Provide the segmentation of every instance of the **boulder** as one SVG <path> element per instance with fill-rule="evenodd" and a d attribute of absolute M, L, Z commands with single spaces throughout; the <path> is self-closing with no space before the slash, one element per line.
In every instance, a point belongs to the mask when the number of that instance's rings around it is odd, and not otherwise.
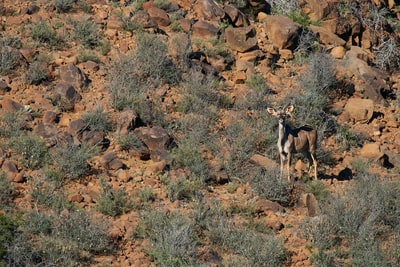
<path fill-rule="evenodd" d="M 345 106 L 345 111 L 347 111 L 349 115 L 355 122 L 368 123 L 371 119 L 373 115 L 374 109 L 374 104 L 372 100 L 368 99 L 354 98 L 350 98 L 347 102 Z"/>
<path fill-rule="evenodd" d="M 89 81 L 85 74 L 80 68 L 73 64 L 67 64 L 69 65 L 62 66 L 60 67 L 59 72 L 61 80 L 65 83 L 71 85 L 76 89 L 80 90 L 84 87 L 88 85 Z"/>
<path fill-rule="evenodd" d="M 244 13 L 239 10 L 239 9 L 232 5 L 226 5 L 223 9 L 229 19 L 231 23 L 232 24 L 237 27 L 242 27 L 247 26 L 250 24 L 248 19 Z"/>
<path fill-rule="evenodd" d="M 217 36 L 219 32 L 219 28 L 218 28 L 212 24 L 203 20 L 200 20 L 193 24 L 192 29 L 192 36 L 195 38 L 201 38 L 206 39 Z"/>
<path fill-rule="evenodd" d="M 132 22 L 137 23 L 146 29 L 151 28 L 157 28 L 157 24 L 153 18 L 146 12 L 142 10 L 139 10 L 139 11 L 135 13 L 133 17 L 131 19 Z"/>
<path fill-rule="evenodd" d="M 134 129 L 137 123 L 138 115 L 134 110 L 132 110 L 128 109 L 130 110 L 125 110 L 119 113 L 118 117 L 117 122 L 119 133 L 120 134 L 126 134 L 130 131 Z"/>
<path fill-rule="evenodd" d="M 4 98 L 0 100 L 0 108 L 2 112 L 15 112 L 19 111 L 23 109 L 23 105 L 9 98 Z"/>
<path fill-rule="evenodd" d="M 290 18 L 283 16 L 278 16 L 266 15 L 264 19 L 264 28 L 269 40 L 271 41 L 274 46 L 280 49 L 294 49 L 297 44 L 298 39 L 301 31 L 301 26 L 297 23 L 293 22 Z"/>
<path fill-rule="evenodd" d="M 134 133 L 137 134 L 138 138 L 143 141 L 150 151 L 150 156 L 152 160 L 157 162 L 168 159 L 168 153 L 167 148 L 170 143 L 171 139 L 166 130 L 160 127 L 156 126 L 154 127 L 141 127 L 134 130 Z"/>
<path fill-rule="evenodd" d="M 100 163 L 105 169 L 112 170 L 116 170 L 121 169 L 125 166 L 124 165 L 120 159 L 118 158 L 114 152 L 109 152 L 105 154 L 100 158 Z"/>
<path fill-rule="evenodd" d="M 331 56 L 336 59 L 343 59 L 344 56 L 346 52 L 345 48 L 342 46 L 337 46 L 333 48 L 332 49 L 330 53 Z"/>
<path fill-rule="evenodd" d="M 212 0 L 204 0 L 200 1 L 195 1 L 195 3 L 193 6 L 193 11 L 196 13 L 196 17 L 201 19 L 215 21 L 219 21 L 225 14 L 224 10 L 214 1 Z"/>
<path fill-rule="evenodd" d="M 225 37 L 227 42 L 230 46 L 233 49 L 239 52 L 245 52 L 255 48 L 257 45 L 257 40 L 256 33 L 253 27 L 249 26 L 250 27 L 232 28 L 227 28 L 225 31 Z"/>
<path fill-rule="evenodd" d="M 165 27 L 169 26 L 171 22 L 167 12 L 162 9 L 155 7 L 150 7 L 147 11 L 151 18 L 156 22 L 158 26 Z"/>
<path fill-rule="evenodd" d="M 319 37 L 320 43 L 325 44 L 323 45 L 343 46 L 346 44 L 346 41 L 341 38 L 335 34 L 326 29 L 326 28 L 313 25 L 310 25 L 310 29 L 315 33 L 315 35 Z"/>
<path fill-rule="evenodd" d="M 363 146 L 360 150 L 360 156 L 370 160 L 374 160 L 375 161 L 381 159 L 384 155 L 384 154 L 381 150 L 381 148 L 379 144 L 377 143 L 367 143 L 363 145 Z"/>
<path fill-rule="evenodd" d="M 300 6 L 303 13 L 309 16 L 310 20 L 317 21 L 319 21 L 324 18 L 329 14 L 332 9 L 327 0 L 303 0 L 299 1 Z"/>
<path fill-rule="evenodd" d="M 254 163 L 266 169 L 277 168 L 278 166 L 278 165 L 275 161 L 270 159 L 267 157 L 258 154 L 254 154 L 250 159 L 250 162 Z"/>
<path fill-rule="evenodd" d="M 82 97 L 76 89 L 71 85 L 67 83 L 59 83 L 55 86 L 55 90 L 53 98 L 55 103 L 63 110 L 66 111 L 70 111 L 74 109 L 75 104 L 79 102 L 82 98 Z"/>

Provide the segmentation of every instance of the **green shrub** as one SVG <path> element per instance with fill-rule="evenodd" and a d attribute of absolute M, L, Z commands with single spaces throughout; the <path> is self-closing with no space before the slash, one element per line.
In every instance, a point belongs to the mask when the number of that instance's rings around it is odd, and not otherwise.
<path fill-rule="evenodd" d="M 141 151 L 145 146 L 144 142 L 140 139 L 139 139 L 137 135 L 131 132 L 128 133 L 123 135 L 121 135 L 117 137 L 117 141 L 121 148 L 122 149 L 127 151 L 131 149 Z"/>
<path fill-rule="evenodd" d="M 71 19 L 70 23 L 72 24 L 73 30 L 73 36 L 76 40 L 80 41 L 82 45 L 86 48 L 92 49 L 100 45 L 101 41 L 101 36 L 95 22 L 91 20 L 77 21 L 72 21 Z"/>
<path fill-rule="evenodd" d="M 252 74 L 246 83 L 251 90 L 244 96 L 235 100 L 235 104 L 234 105 L 236 109 L 255 110 L 261 111 L 266 109 L 269 105 L 267 101 L 268 96 L 273 92 L 267 85 L 265 79 L 259 74 Z"/>
<path fill-rule="evenodd" d="M 47 148 L 45 143 L 42 139 L 37 136 L 30 134 L 22 134 L 16 137 L 11 137 L 7 142 L 7 146 L 14 150 L 17 153 L 22 156 L 22 163 L 24 168 L 33 169 L 38 169 L 42 167 L 48 160 L 48 153 Z"/>
<path fill-rule="evenodd" d="M 330 195 L 330 192 L 322 182 L 318 180 L 313 180 L 313 181 L 306 183 L 305 188 L 304 186 L 304 191 L 308 193 L 312 193 L 316 198 L 319 201 L 326 201 Z"/>
<path fill-rule="evenodd" d="M 345 126 L 341 126 L 337 127 L 337 129 L 335 137 L 336 142 L 340 145 L 342 149 L 348 151 L 353 147 L 361 147 L 363 144 L 365 138 L 360 134 L 356 134 L 356 133 L 352 131 L 348 125 L 343 125 Z"/>
<path fill-rule="evenodd" d="M 82 115 L 82 120 L 86 123 L 90 130 L 96 131 L 107 132 L 111 130 L 112 126 L 109 120 L 109 116 L 108 115 L 101 106 L 97 106 L 92 110 Z"/>
<path fill-rule="evenodd" d="M 109 215 L 114 217 L 120 215 L 124 213 L 131 208 L 131 204 L 125 191 L 121 189 L 114 189 L 111 184 L 106 183 L 105 179 L 99 179 L 99 183 L 102 189 L 99 197 L 97 200 L 97 207 L 100 212 L 106 215 Z"/>
<path fill-rule="evenodd" d="M 142 234 L 149 237 L 151 241 L 151 246 L 149 250 L 149 254 L 154 260 L 157 265 L 162 266 L 195 266 L 197 261 L 196 258 L 197 239 L 193 223 L 186 217 L 175 212 L 172 212 L 169 216 L 165 212 L 157 211 L 152 211 L 145 214 L 140 224 Z"/>
<path fill-rule="evenodd" d="M 6 259 L 8 248 L 13 242 L 16 237 L 18 233 L 18 229 L 19 225 L 18 221 L 14 218 L 0 213 L 0 266 L 7 266 L 6 263 Z"/>
<path fill-rule="evenodd" d="M 58 147 L 52 154 L 53 161 L 56 169 L 59 173 L 71 179 L 76 179 L 81 177 L 85 175 L 89 170 L 90 166 L 87 162 L 95 155 L 97 151 L 97 147 L 88 147 L 84 145 L 79 146 L 75 145 L 66 145 L 68 146 Z"/>
<path fill-rule="evenodd" d="M 193 176 L 193 180 L 201 182 L 207 182 L 209 178 L 209 168 L 205 160 L 201 154 L 198 147 L 194 146 L 191 142 L 182 141 L 178 146 L 171 150 L 171 154 L 172 162 L 171 164 L 172 168 L 185 168 L 191 171 Z"/>
<path fill-rule="evenodd" d="M 57 12 L 61 13 L 65 13 L 69 12 L 72 8 L 76 0 L 54 0 L 54 5 L 57 11 Z"/>
<path fill-rule="evenodd" d="M 28 84 L 38 85 L 43 82 L 48 81 L 50 78 L 50 74 L 48 70 L 48 64 L 45 60 L 41 59 L 37 59 L 29 65 L 29 70 L 25 73 L 24 78 L 25 82 Z"/>
<path fill-rule="evenodd" d="M 23 131 L 26 125 L 25 117 L 26 113 L 23 109 L 21 109 L 17 111 L 10 111 L 0 114 L 0 137 L 8 138 L 12 137 L 16 137 L 20 135 Z"/>
<path fill-rule="evenodd" d="M 392 242 L 388 241 L 388 236 L 393 236 L 398 230 L 397 228 L 400 222 L 400 203 L 397 196 L 400 190 L 400 185 L 396 182 L 382 182 L 376 176 L 366 173 L 358 174 L 354 186 L 346 191 L 343 196 L 333 196 L 330 201 L 324 202 L 321 208 L 324 220 L 313 220 L 311 233 L 314 243 L 320 251 L 320 256 L 327 255 L 334 256 L 334 261 L 341 261 L 348 255 L 350 259 L 345 259 L 353 266 L 364 266 L 372 263 L 373 266 L 396 266 L 396 260 L 393 256 L 395 246 Z M 327 252 L 337 248 L 339 252 L 334 255 Z M 348 254 L 339 253 L 348 250 Z"/>
<path fill-rule="evenodd" d="M 272 169 L 266 170 L 260 169 L 253 174 L 250 178 L 250 184 L 253 190 L 260 196 L 279 203 L 284 206 L 288 206 L 288 205 L 292 204 L 291 194 L 289 184 L 288 182 L 280 178 L 280 173 L 278 168 Z"/>
<path fill-rule="evenodd" d="M 6 173 L 4 171 L 0 171 L 0 193 L 1 191 L 0 198 L 0 210 L 7 210 L 13 204 L 13 200 L 15 196 L 15 188 L 11 182 L 8 178 Z"/>
<path fill-rule="evenodd" d="M 198 182 L 189 180 L 186 178 L 179 178 L 166 182 L 166 185 L 167 195 L 172 202 L 176 200 L 191 200 L 195 199 L 196 194 L 198 191 L 202 186 L 202 184 Z"/>
<path fill-rule="evenodd" d="M 7 40 L 2 39 L 0 42 L 0 73 L 3 74 L 8 74 L 12 70 L 18 66 L 20 58 L 16 52 L 11 46 L 7 45 Z"/>
<path fill-rule="evenodd" d="M 149 79 L 153 86 L 157 86 L 160 82 L 164 82 L 173 85 L 177 84 L 180 79 L 180 73 L 178 69 L 167 55 L 167 46 L 165 42 L 155 34 L 143 33 L 137 33 L 137 47 L 135 51 L 135 73 L 143 80 Z"/>
<path fill-rule="evenodd" d="M 33 39 L 41 43 L 50 44 L 48 45 L 55 46 L 60 45 L 61 40 L 57 37 L 57 34 L 55 30 L 43 20 L 40 21 L 32 25 L 31 30 L 31 35 Z"/>

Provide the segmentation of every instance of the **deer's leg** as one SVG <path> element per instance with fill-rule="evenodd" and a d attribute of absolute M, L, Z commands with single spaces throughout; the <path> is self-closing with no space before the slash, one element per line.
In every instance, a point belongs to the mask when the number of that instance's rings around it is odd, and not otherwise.
<path fill-rule="evenodd" d="M 280 155 L 280 176 L 281 180 L 283 176 L 284 164 L 285 160 L 283 155 Z"/>
<path fill-rule="evenodd" d="M 291 182 L 290 168 L 291 158 L 291 153 L 288 153 L 287 156 L 287 165 L 286 170 L 287 168 L 288 181 Z"/>
<path fill-rule="evenodd" d="M 311 171 L 311 168 L 314 164 L 314 160 L 311 153 L 307 151 L 305 154 L 305 155 L 307 158 L 308 163 L 307 166 L 308 172 L 310 175 Z"/>
<path fill-rule="evenodd" d="M 313 161 L 314 171 L 314 179 L 317 180 L 317 163 L 315 155 L 312 153 L 310 153 L 311 157 Z"/>

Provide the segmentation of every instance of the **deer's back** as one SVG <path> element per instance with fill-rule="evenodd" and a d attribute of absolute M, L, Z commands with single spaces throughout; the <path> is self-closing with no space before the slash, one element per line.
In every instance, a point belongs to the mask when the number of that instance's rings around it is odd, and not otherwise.
<path fill-rule="evenodd" d="M 316 147 L 317 139 L 317 132 L 315 128 L 309 125 L 305 125 L 298 128 L 293 129 L 291 134 L 293 138 L 294 148 L 295 152 L 301 152 L 309 150 L 314 151 Z"/>

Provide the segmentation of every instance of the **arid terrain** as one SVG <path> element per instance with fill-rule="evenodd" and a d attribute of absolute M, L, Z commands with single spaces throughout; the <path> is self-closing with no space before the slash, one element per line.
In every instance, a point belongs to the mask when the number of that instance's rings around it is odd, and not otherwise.
<path fill-rule="evenodd" d="M 319 266 L 400 266 L 400 2 L 392 0 L 269 0 L 235 0 L 229 1 L 197 0 L 3 0 L 0 5 L 0 266 Z M 284 109 L 293 106 L 293 115 L 287 118 L 292 128 L 310 124 L 316 131 L 317 181 L 307 166 L 307 157 L 300 153 L 292 154 L 290 175 L 280 175 L 280 156 L 278 148 L 278 121 L 267 108 Z M 306 130 L 291 135 L 300 142 Z"/>

